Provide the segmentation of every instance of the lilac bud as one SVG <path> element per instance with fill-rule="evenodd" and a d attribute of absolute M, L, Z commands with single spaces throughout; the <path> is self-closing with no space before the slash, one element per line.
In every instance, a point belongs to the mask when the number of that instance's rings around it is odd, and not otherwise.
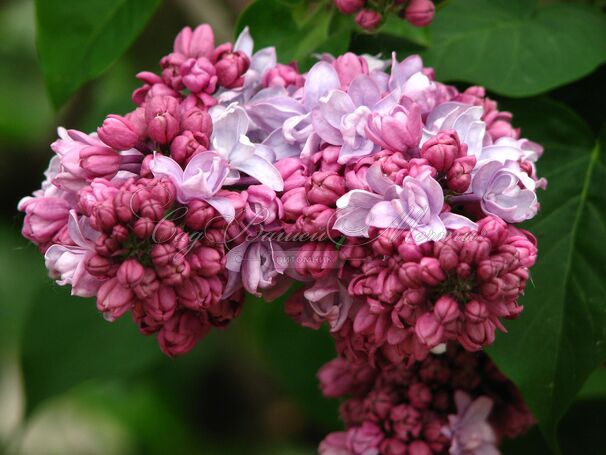
<path fill-rule="evenodd" d="M 441 296 L 436 302 L 434 308 L 434 314 L 438 321 L 439 321 L 443 324 L 447 324 L 457 319 L 460 313 L 459 308 L 458 302 L 453 298 L 449 296 Z"/>
<path fill-rule="evenodd" d="M 282 201 L 277 197 L 275 191 L 264 185 L 252 185 L 242 192 L 242 197 L 246 202 L 244 209 L 244 218 L 249 225 L 262 225 L 264 229 L 269 231 L 279 229 L 281 219 L 283 218 L 284 212 Z"/>
<path fill-rule="evenodd" d="M 284 182 L 284 193 L 285 193 L 295 188 L 299 188 L 305 185 L 309 178 L 307 175 L 307 167 L 300 158 L 289 157 L 276 162 L 274 165 L 280 173 Z"/>
<path fill-rule="evenodd" d="M 466 156 L 466 146 L 461 144 L 457 133 L 453 130 L 441 131 L 436 135 L 423 144 L 420 152 L 421 156 L 427 160 L 440 173 L 448 171 L 452 166 L 456 158 L 462 156 Z"/>
<path fill-rule="evenodd" d="M 405 101 L 406 105 L 397 105 L 386 115 L 382 115 L 376 112 L 371 114 L 368 119 L 365 129 L 368 138 L 378 145 L 386 149 L 394 151 L 404 152 L 408 149 L 417 147 L 422 135 L 423 123 L 422 123 L 420 107 L 415 103 Z"/>
<path fill-rule="evenodd" d="M 365 58 L 350 52 L 348 52 L 336 58 L 332 63 L 332 64 L 338 75 L 341 87 L 343 90 L 347 90 L 354 79 L 358 76 L 364 74 L 368 74 L 369 72 L 368 64 Z"/>
<path fill-rule="evenodd" d="M 305 81 L 304 77 L 298 73 L 296 62 L 288 65 L 278 64 L 273 68 L 266 72 L 263 78 L 263 86 L 266 87 L 278 86 L 285 87 L 293 86 L 298 88 L 303 86 Z"/>
<path fill-rule="evenodd" d="M 405 10 L 405 19 L 411 24 L 418 27 L 422 27 L 431 24 L 435 11 L 435 6 L 431 0 L 411 0 Z"/>
<path fill-rule="evenodd" d="M 215 68 L 211 62 L 207 58 L 201 57 L 202 58 L 195 59 L 191 58 L 182 63 L 179 69 L 183 85 L 193 93 L 205 92 L 206 93 L 211 94 L 215 91 L 218 79 Z"/>
<path fill-rule="evenodd" d="M 476 162 L 476 158 L 471 155 L 456 158 L 451 168 L 447 171 L 447 184 L 448 188 L 459 193 L 463 193 L 468 189 L 471 182 L 471 172 L 475 166 Z"/>
<path fill-rule="evenodd" d="M 352 14 L 356 13 L 362 9 L 364 5 L 365 1 L 363 0 L 335 0 L 335 4 L 338 9 L 344 14 Z"/>
<path fill-rule="evenodd" d="M 219 47 L 215 52 L 214 58 L 215 64 L 215 68 L 218 79 L 218 84 L 223 87 L 228 88 L 234 88 L 241 87 L 244 82 L 244 76 L 250 65 L 250 60 L 242 51 L 231 51 L 231 45 L 229 49 L 223 50 Z"/>
<path fill-rule="evenodd" d="M 420 270 L 420 274 L 422 279 L 425 283 L 433 286 L 438 284 L 446 279 L 446 276 L 440 266 L 438 259 L 429 257 L 425 257 L 419 262 Z"/>
<path fill-rule="evenodd" d="M 118 171 L 120 169 L 121 157 L 116 151 L 107 147 L 85 146 L 80 151 L 80 167 L 84 169 L 88 178 L 94 178 L 101 177 L 110 178 L 114 176 Z"/>
<path fill-rule="evenodd" d="M 144 310 L 148 316 L 150 316 L 154 321 L 163 322 L 169 320 L 174 314 L 177 307 L 177 299 L 176 294 L 173 288 L 169 286 L 160 286 L 158 290 L 150 297 L 144 300 L 143 305 Z"/>
<path fill-rule="evenodd" d="M 154 96 L 146 103 L 145 110 L 145 115 L 148 126 L 148 135 L 155 141 L 161 144 L 168 144 L 177 135 L 179 130 L 178 109 L 179 102 L 171 96 Z"/>
<path fill-rule="evenodd" d="M 139 141 L 139 135 L 136 128 L 127 118 L 116 115 L 110 114 L 104 121 L 101 127 L 97 129 L 99 137 L 104 143 L 113 148 L 119 150 L 126 150 L 135 147 Z"/>
<path fill-rule="evenodd" d="M 216 275 L 224 268 L 224 258 L 217 249 L 206 246 L 200 246 L 193 251 L 188 257 L 192 269 L 201 276 L 208 277 Z"/>
<path fill-rule="evenodd" d="M 306 184 L 307 198 L 311 204 L 321 204 L 333 206 L 340 197 L 345 194 L 346 191 L 344 178 L 335 172 L 315 172 Z"/>
<path fill-rule="evenodd" d="M 464 313 L 466 318 L 470 321 L 475 323 L 478 322 L 483 322 L 489 315 L 488 309 L 485 304 L 476 300 L 472 300 L 465 305 Z"/>
<path fill-rule="evenodd" d="M 441 343 L 443 339 L 444 331 L 442 324 L 436 319 L 434 315 L 430 313 L 427 313 L 418 318 L 415 324 L 415 332 L 420 341 L 430 347 L 434 347 Z"/>
<path fill-rule="evenodd" d="M 121 284 L 126 287 L 133 287 L 140 283 L 143 278 L 145 270 L 143 266 L 135 259 L 128 259 L 120 265 L 117 274 L 117 278 L 120 283 Z"/>
<path fill-rule="evenodd" d="M 301 216 L 304 209 L 310 205 L 308 201 L 307 201 L 305 188 L 300 187 L 289 190 L 280 197 L 284 208 L 284 221 L 296 221 Z"/>
<path fill-rule="evenodd" d="M 376 29 L 380 24 L 382 20 L 381 14 L 375 11 L 367 9 L 362 9 L 356 16 L 355 20 L 358 25 L 362 28 L 368 31 L 372 31 Z"/>
<path fill-rule="evenodd" d="M 207 150 L 209 145 L 208 136 L 200 132 L 193 133 L 190 131 L 184 131 L 180 136 L 175 137 L 171 143 L 170 149 L 171 157 L 179 164 L 184 167 L 194 155 Z"/>
<path fill-rule="evenodd" d="M 127 287 L 120 283 L 119 279 L 115 277 L 105 282 L 100 288 L 97 294 L 97 307 L 99 311 L 103 312 L 105 317 L 110 320 L 114 320 L 118 318 L 128 311 L 132 305 L 134 296 L 131 290 Z"/>

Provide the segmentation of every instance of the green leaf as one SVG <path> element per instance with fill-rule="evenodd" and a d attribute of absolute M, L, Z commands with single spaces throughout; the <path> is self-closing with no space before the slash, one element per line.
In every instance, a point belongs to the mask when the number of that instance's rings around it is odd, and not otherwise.
<path fill-rule="evenodd" d="M 527 102 L 518 102 L 505 106 L 515 113 L 515 123 L 522 127 L 524 135 L 544 145 L 545 152 L 539 163 L 539 174 L 549 179 L 548 189 L 540 194 L 541 212 L 527 227 L 538 237 L 539 260 L 531 272 L 531 280 L 521 301 L 525 308 L 520 318 L 506 325 L 510 333 L 500 336 L 489 352 L 498 365 L 518 386 L 537 419 L 546 438 L 555 448 L 557 425 L 591 372 L 606 359 L 606 249 L 603 242 L 606 237 L 606 195 L 603 185 L 606 180 L 606 170 L 602 147 L 595 143 L 592 133 L 582 120 L 562 105 L 546 100 L 537 99 Z"/>
<path fill-rule="evenodd" d="M 37 22 L 37 43 L 42 69 L 53 104 L 58 108 L 86 82 L 99 76 L 125 52 L 144 27 L 161 0 L 36 0 Z"/>
<path fill-rule="evenodd" d="M 163 357 L 154 338 L 142 336 L 128 315 L 112 323 L 106 322 L 97 310 L 93 300 L 69 296 L 69 290 L 49 282 L 38 291 L 25 326 L 22 344 L 22 357 L 29 411 L 44 399 L 65 391 L 78 384 L 89 379 L 123 377 L 131 375 L 161 360 Z"/>
<path fill-rule="evenodd" d="M 38 291 L 46 279 L 46 273 L 43 259 L 34 245 L 22 237 L 14 230 L 6 226 L 0 226 L 0 354 L 4 350 L 10 351 L 17 350 L 23 327 L 30 307 L 34 301 Z"/>
<path fill-rule="evenodd" d="M 322 4 L 311 10 L 307 5 L 294 4 L 291 6 L 278 0 L 256 0 L 239 17 L 236 29 L 238 34 L 245 26 L 249 26 L 251 34 L 255 42 L 255 49 L 272 46 L 276 47 L 278 59 L 282 64 L 297 60 L 302 70 L 309 68 L 314 61 L 313 53 L 330 52 L 336 54 L 340 54 L 346 51 L 348 47 L 352 24 L 349 18 L 334 13 L 334 9 L 327 10 Z"/>
<path fill-rule="evenodd" d="M 570 3 L 558 3 L 537 7 L 536 1 L 520 0 L 451 0 L 437 14 L 431 27 L 433 45 L 422 54 L 427 65 L 434 67 L 440 80 L 468 82 L 483 85 L 496 93 L 517 97 L 526 97 L 540 93 L 583 77 L 591 72 L 606 60 L 606 16 L 598 10 L 583 5 Z"/>
<path fill-rule="evenodd" d="M 430 29 L 426 27 L 416 27 L 395 15 L 390 14 L 385 22 L 377 31 L 377 33 L 390 35 L 404 39 L 414 44 L 427 47 L 431 44 L 431 36 Z M 388 49 L 383 50 L 387 51 Z"/>

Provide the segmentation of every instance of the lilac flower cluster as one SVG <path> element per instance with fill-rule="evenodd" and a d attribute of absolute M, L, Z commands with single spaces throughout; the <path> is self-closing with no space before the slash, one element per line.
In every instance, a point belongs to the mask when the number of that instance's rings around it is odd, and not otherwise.
<path fill-rule="evenodd" d="M 143 85 L 132 94 L 135 109 L 124 116 L 110 114 L 94 134 L 59 128 L 59 139 L 50 146 L 54 153 L 41 188 L 18 204 L 25 215 L 23 234 L 41 249 L 51 277 L 61 285 L 70 285 L 74 296 L 96 297 L 98 310 L 110 321 L 129 313 L 143 334 L 156 334 L 162 351 L 171 356 L 187 353 L 213 327 L 224 328 L 241 310 L 245 292 L 271 301 L 298 282 L 303 286 L 286 300 L 285 312 L 303 326 L 317 329 L 326 321 L 341 357 L 322 370 L 324 389 L 340 388 L 326 395 L 351 395 L 345 416 L 348 434 L 332 435 L 322 445 L 324 453 L 440 453 L 450 447 L 451 453 L 488 453 L 468 449 L 477 429 L 491 445 L 500 434 L 510 434 L 511 419 L 485 421 L 492 401 L 503 398 L 469 365 L 479 361 L 488 381 L 507 382 L 487 372 L 488 361 L 470 353 L 493 343 L 496 330 L 506 331 L 501 320 L 517 317 L 523 309 L 518 303 L 538 253 L 534 236 L 515 225 L 535 216 L 539 208 L 535 191 L 547 184 L 536 175 L 535 163 L 542 154 L 541 146 L 521 137 L 509 112 L 501 112 L 480 86 L 461 91 L 439 82 L 418 56 L 387 60 L 347 53 L 338 57 L 325 54 L 305 75 L 294 64 L 278 64 L 274 47 L 253 51 L 253 42 L 246 28 L 234 44 L 215 45 L 212 29 L 204 24 L 193 30 L 186 28 L 175 39 L 173 52 L 161 59 L 161 73 L 138 73 Z M 452 375 L 469 377 L 469 381 L 450 382 Z"/>
<path fill-rule="evenodd" d="M 357 365 L 340 358 L 332 360 L 320 369 L 318 376 L 323 394 L 330 398 L 346 398 L 339 408 L 347 431 L 331 433 L 320 443 L 320 455 L 379 454 L 387 455 L 476 454 L 498 454 L 497 446 L 503 438 L 514 438 L 527 430 L 535 421 L 514 385 L 504 376 L 484 354 L 470 353 L 450 345 L 444 355 L 431 357 L 410 367 L 391 366 L 378 370 L 364 364 Z"/>
<path fill-rule="evenodd" d="M 389 0 L 380 2 L 365 0 L 334 0 L 337 9 L 344 14 L 355 14 L 355 22 L 363 29 L 372 31 L 379 27 L 388 14 L 394 14 L 410 23 L 412 25 L 418 27 L 423 27 L 429 25 L 432 21 L 435 11 L 435 4 L 430 0 Z"/>

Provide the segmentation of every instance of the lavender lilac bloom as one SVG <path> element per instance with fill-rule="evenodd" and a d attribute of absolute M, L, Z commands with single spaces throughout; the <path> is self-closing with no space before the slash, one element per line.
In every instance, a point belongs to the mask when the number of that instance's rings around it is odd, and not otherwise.
<path fill-rule="evenodd" d="M 328 395 L 356 395 L 344 411 L 347 433 L 330 435 L 319 448 L 324 454 L 391 453 L 494 453 L 501 437 L 517 434 L 508 418 L 493 418 L 499 396 L 484 397 L 479 388 L 447 386 L 438 395 L 427 395 L 425 387 L 436 378 L 422 375 L 423 368 L 451 359 L 435 357 L 452 346 L 464 359 L 494 342 L 496 330 L 505 331 L 503 320 L 518 317 L 523 309 L 518 303 L 537 257 L 536 238 L 515 224 L 533 218 L 539 209 L 536 191 L 547 187 L 535 167 L 543 147 L 519 136 L 510 113 L 500 111 L 479 86 L 462 91 L 439 82 L 418 56 L 387 61 L 351 53 L 336 57 L 325 55 L 306 73 L 300 73 L 296 63 L 279 64 L 273 47 L 255 51 L 247 28 L 234 43 L 216 45 L 211 27 L 203 25 L 179 33 L 172 52 L 161 60 L 161 73 L 141 72 L 137 76 L 144 84 L 133 93 L 134 110 L 122 116 L 110 114 L 94 134 L 60 128 L 43 186 L 18 204 L 25 217 L 22 233 L 43 252 L 50 276 L 77 296 L 96 297 L 98 309 L 110 322 L 129 313 L 143 334 L 156 336 L 162 351 L 171 357 L 189 352 L 212 328 L 225 328 L 241 311 L 245 292 L 271 301 L 299 281 L 301 288 L 285 301 L 285 312 L 301 325 L 317 330 L 326 321 L 340 357 L 320 374 L 342 382 L 335 367 L 366 377 L 419 370 L 419 377 L 406 376 L 401 393 L 390 395 L 385 408 L 361 409 L 362 394 L 392 394 L 392 380 L 341 389 Z M 424 4 L 412 0 L 404 6 L 408 20 L 421 20 Z M 338 1 L 338 7 L 346 13 L 364 12 L 363 1 Z"/>

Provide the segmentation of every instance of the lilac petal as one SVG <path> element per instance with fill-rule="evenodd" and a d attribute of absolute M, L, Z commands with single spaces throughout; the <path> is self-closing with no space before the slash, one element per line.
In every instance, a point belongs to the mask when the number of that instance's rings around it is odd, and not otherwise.
<path fill-rule="evenodd" d="M 300 158 L 310 158 L 314 154 L 319 151 L 321 143 L 321 138 L 315 133 L 311 133 L 307 139 L 301 151 Z"/>
<path fill-rule="evenodd" d="M 447 229 L 456 230 L 464 228 L 468 228 L 474 231 L 477 231 L 478 225 L 467 217 L 449 212 L 445 212 L 440 214 L 440 218 Z"/>
<path fill-rule="evenodd" d="M 158 153 L 154 153 L 154 157 L 150 163 L 150 169 L 156 178 L 164 177 L 168 177 L 176 186 L 180 186 L 183 178 L 183 170 L 179 164 L 171 158 L 170 158 Z"/>
<path fill-rule="evenodd" d="M 444 196 L 442 188 L 440 184 L 434 179 L 429 175 L 429 171 L 427 171 L 417 178 L 417 180 L 423 189 L 424 189 L 428 199 L 430 214 L 439 214 L 442 209 L 444 202 Z"/>
<path fill-rule="evenodd" d="M 343 145 L 340 151 L 338 161 L 339 164 L 346 164 L 359 158 L 372 154 L 377 147 L 371 140 L 365 140 L 358 148 L 354 148 L 347 144 Z"/>
<path fill-rule="evenodd" d="M 401 62 L 396 61 L 398 60 L 395 51 L 392 55 L 392 63 L 391 74 L 388 85 L 390 90 L 394 90 L 398 88 L 401 88 L 412 75 L 423 70 L 423 64 L 421 58 L 417 55 L 410 56 Z"/>
<path fill-rule="evenodd" d="M 254 155 L 244 161 L 236 162 L 232 163 L 232 167 L 241 171 L 256 179 L 263 184 L 268 186 L 276 191 L 283 191 L 283 180 L 279 171 L 270 163 L 261 157 Z"/>
<path fill-rule="evenodd" d="M 242 287 L 242 281 L 240 272 L 236 272 L 229 270 L 228 273 L 227 282 L 224 289 L 221 299 L 224 300 L 231 296 Z"/>
<path fill-rule="evenodd" d="M 377 85 L 368 75 L 358 75 L 352 82 L 348 90 L 348 94 L 355 106 L 366 106 L 371 107 L 379 102 L 381 94 Z"/>
<path fill-rule="evenodd" d="M 336 213 L 336 220 L 333 226 L 334 229 L 350 237 L 368 237 L 369 226 L 367 225 L 366 220 L 370 209 L 359 207 L 338 209 Z"/>
<path fill-rule="evenodd" d="M 292 117 L 286 120 L 283 125 L 282 130 L 285 140 L 290 143 L 304 142 L 314 129 L 312 125 L 312 113 L 308 113 L 301 115 Z"/>
<path fill-rule="evenodd" d="M 248 129 L 249 121 L 247 114 L 242 107 L 232 105 L 215 117 L 213 117 L 213 130 L 211 142 L 214 150 L 221 154 L 226 160 L 232 148 L 240 141 L 241 136 L 245 135 Z"/>
<path fill-rule="evenodd" d="M 249 245 L 242 262 L 241 273 L 242 283 L 245 289 L 250 293 L 258 296 L 258 287 L 262 276 L 261 265 L 261 246 L 259 242 L 254 242 Z"/>
<path fill-rule="evenodd" d="M 312 124 L 316 134 L 326 142 L 333 145 L 343 145 L 343 138 L 341 133 L 339 129 L 331 125 L 324 117 L 322 113 L 319 109 L 315 109 L 311 114 Z"/>
<path fill-rule="evenodd" d="M 271 254 L 272 261 L 275 269 L 278 273 L 283 274 L 287 268 L 290 261 L 290 256 L 275 242 L 268 241 Z"/>
<path fill-rule="evenodd" d="M 69 236 L 73 242 L 77 245 L 82 248 L 91 250 L 94 249 L 94 245 L 91 247 L 91 242 L 85 238 L 80 225 L 77 214 L 75 210 L 70 210 L 69 215 L 68 226 L 68 230 Z"/>
<path fill-rule="evenodd" d="M 300 147 L 287 142 L 284 137 L 282 130 L 282 128 L 278 128 L 271 133 L 263 142 L 263 146 L 264 145 L 270 148 L 274 152 L 276 161 L 289 157 L 299 156 L 300 152 Z"/>
<path fill-rule="evenodd" d="M 323 117 L 333 128 L 340 128 L 343 116 L 344 116 L 354 111 L 356 107 L 351 97 L 346 93 L 340 90 L 333 90 L 326 96 L 319 100 L 319 107 Z"/>
<path fill-rule="evenodd" d="M 415 243 L 419 245 L 429 241 L 438 241 L 443 239 L 447 234 L 446 228 L 439 216 L 433 216 L 429 223 L 424 225 L 418 225 L 411 229 L 411 236 Z"/>
<path fill-rule="evenodd" d="M 271 163 L 277 162 L 275 153 L 273 149 L 265 144 L 254 144 L 254 154 L 262 158 Z"/>
<path fill-rule="evenodd" d="M 233 221 L 235 217 L 235 209 L 230 199 L 225 197 L 217 196 L 213 196 L 204 200 L 219 212 L 227 222 Z"/>
<path fill-rule="evenodd" d="M 331 64 L 324 62 L 317 62 L 310 70 L 307 75 L 304 90 L 304 105 L 309 112 L 317 105 L 320 99 L 326 95 L 332 90 L 340 88 L 340 82 L 336 71 Z"/>
<path fill-rule="evenodd" d="M 396 185 L 382 173 L 381 167 L 378 163 L 370 167 L 367 172 L 366 177 L 367 182 L 369 186 L 374 192 L 379 194 L 384 195 L 391 189 Z"/>
<path fill-rule="evenodd" d="M 247 25 L 240 33 L 236 40 L 234 44 L 234 51 L 241 51 L 249 57 L 253 56 L 252 55 L 254 44 L 253 40 L 251 36 L 250 31 Z"/>
<path fill-rule="evenodd" d="M 486 163 L 477 170 L 472 179 L 472 193 L 481 196 L 485 194 L 490 186 L 495 174 L 498 170 L 502 168 L 502 164 L 496 161 L 492 161 Z"/>
<path fill-rule="evenodd" d="M 247 111 L 251 119 L 257 126 L 265 131 L 272 131 L 282 126 L 285 121 L 290 118 L 295 116 L 304 114 L 303 108 L 298 102 L 291 98 L 285 96 L 283 97 L 276 97 L 264 100 L 252 100 L 247 107 Z"/>
<path fill-rule="evenodd" d="M 250 68 L 260 76 L 261 76 L 268 70 L 276 66 L 277 60 L 276 51 L 274 47 L 269 47 L 261 49 L 252 56 Z"/>
<path fill-rule="evenodd" d="M 338 208 L 349 208 L 354 207 L 365 208 L 369 210 L 376 204 L 384 199 L 382 197 L 376 194 L 367 191 L 361 190 L 352 190 L 347 193 L 339 198 L 336 203 Z"/>
<path fill-rule="evenodd" d="M 381 201 L 373 206 L 369 212 L 366 221 L 367 225 L 379 228 L 402 228 L 404 221 L 402 217 L 395 208 L 392 201 Z"/>
<path fill-rule="evenodd" d="M 251 158 L 255 153 L 255 145 L 251 142 L 247 136 L 241 136 L 239 141 L 235 143 L 229 154 L 228 159 L 233 168 L 233 164 L 236 163 L 243 162 Z"/>
<path fill-rule="evenodd" d="M 318 301 L 333 293 L 339 292 L 339 286 L 338 281 L 336 277 L 332 275 L 325 278 L 317 280 L 311 288 L 305 290 L 304 295 L 307 300 L 314 301 Z"/>
<path fill-rule="evenodd" d="M 240 272 L 247 250 L 250 244 L 250 241 L 244 241 L 244 242 L 236 246 L 229 250 L 225 256 L 226 260 L 226 264 L 225 266 L 227 270 L 235 272 Z"/>

